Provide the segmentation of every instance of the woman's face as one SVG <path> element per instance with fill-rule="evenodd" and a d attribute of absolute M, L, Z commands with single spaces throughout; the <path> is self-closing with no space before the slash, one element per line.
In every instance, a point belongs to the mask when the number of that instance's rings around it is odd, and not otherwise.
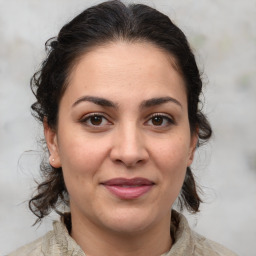
<path fill-rule="evenodd" d="M 173 60 L 169 55 L 148 43 L 136 43 L 117 42 L 95 48 L 81 57 L 71 73 L 68 86 L 61 100 L 59 108 L 58 127 L 56 133 L 46 127 L 45 133 L 51 155 L 55 159 L 51 164 L 55 167 L 62 167 L 65 182 L 70 198 L 71 216 L 97 228 L 127 233 L 145 230 L 151 227 L 156 227 L 164 222 L 169 222 L 170 216 L 170 210 L 182 187 L 187 167 L 191 164 L 196 143 L 196 135 L 191 135 L 188 117 L 187 100 L 183 79 L 173 67 Z"/>

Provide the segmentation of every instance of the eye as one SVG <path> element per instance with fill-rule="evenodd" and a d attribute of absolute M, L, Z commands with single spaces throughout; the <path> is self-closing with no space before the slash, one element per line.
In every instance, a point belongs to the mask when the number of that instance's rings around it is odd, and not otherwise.
<path fill-rule="evenodd" d="M 172 118 L 168 115 L 164 114 L 160 114 L 160 113 L 158 114 L 154 114 L 151 116 L 150 117 L 146 123 L 148 125 L 156 127 L 166 127 L 172 124 L 174 124 L 174 122 Z"/>
<path fill-rule="evenodd" d="M 96 113 L 94 113 L 92 114 L 87 115 L 80 121 L 84 124 L 91 127 L 101 127 L 107 125 L 111 124 L 110 123 L 104 115 Z"/>

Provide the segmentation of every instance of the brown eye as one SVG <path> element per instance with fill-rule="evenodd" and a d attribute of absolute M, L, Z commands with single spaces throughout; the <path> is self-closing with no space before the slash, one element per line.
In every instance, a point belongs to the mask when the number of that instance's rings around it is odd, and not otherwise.
<path fill-rule="evenodd" d="M 156 116 L 152 118 L 152 124 L 156 126 L 161 126 L 163 124 L 163 120 L 164 121 L 162 116 Z"/>
<path fill-rule="evenodd" d="M 157 127 L 161 128 L 168 127 L 171 125 L 175 124 L 171 116 L 170 116 L 166 114 L 158 113 L 160 114 L 154 114 L 150 117 L 146 123 L 146 125 L 153 126 L 153 127 Z"/>
<path fill-rule="evenodd" d="M 90 120 L 91 124 L 96 126 L 101 125 L 102 121 L 103 121 L 103 117 L 101 116 L 95 116 L 97 115 L 90 117 Z"/>
<path fill-rule="evenodd" d="M 107 119 L 107 118 L 100 114 L 96 114 L 97 113 L 93 114 L 90 114 L 83 118 L 80 122 L 89 127 L 93 127 L 98 128 L 103 127 L 110 124 L 110 123 Z"/>

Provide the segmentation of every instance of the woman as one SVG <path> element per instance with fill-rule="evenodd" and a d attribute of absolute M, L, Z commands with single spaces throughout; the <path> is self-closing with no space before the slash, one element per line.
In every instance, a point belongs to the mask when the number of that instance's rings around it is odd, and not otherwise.
<path fill-rule="evenodd" d="M 10 255 L 93 255 L 236 255 L 224 247 L 191 231 L 184 216 L 171 209 L 177 197 L 181 208 L 185 206 L 190 212 L 197 213 L 201 202 L 190 167 L 196 148 L 211 137 L 211 128 L 205 116 L 198 107 L 202 84 L 196 63 L 185 36 L 164 14 L 144 5 L 131 5 L 127 7 L 119 1 L 109 1 L 87 9 L 62 28 L 57 37 L 47 42 L 49 53 L 40 71 L 33 76 L 31 85 L 37 100 L 32 106 L 35 115 L 43 125 L 49 156 L 49 163 L 42 163 L 41 168 L 45 179 L 38 187 L 37 194 L 30 200 L 29 207 L 40 221 L 54 209 L 62 216 L 60 222 L 54 222 L 52 230 L 43 237 Z M 60 208 L 66 204 L 70 209 L 70 213 L 61 213 Z"/>

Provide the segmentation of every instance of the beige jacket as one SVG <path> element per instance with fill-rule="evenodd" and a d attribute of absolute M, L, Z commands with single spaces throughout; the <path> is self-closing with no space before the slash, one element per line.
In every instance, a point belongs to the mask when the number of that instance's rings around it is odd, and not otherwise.
<path fill-rule="evenodd" d="M 22 247 L 16 251 L 10 254 L 9 256 L 86 256 L 86 255 L 69 234 L 67 230 L 65 225 L 61 222 L 55 221 L 53 224 L 53 230 L 47 233 L 46 235 L 31 243 Z M 166 253 L 160 256 L 237 256 L 237 255 L 216 242 L 211 241 L 191 230 L 185 217 L 181 214 L 179 214 L 179 225 L 177 229 L 174 234 L 175 241 L 170 251 Z"/>

